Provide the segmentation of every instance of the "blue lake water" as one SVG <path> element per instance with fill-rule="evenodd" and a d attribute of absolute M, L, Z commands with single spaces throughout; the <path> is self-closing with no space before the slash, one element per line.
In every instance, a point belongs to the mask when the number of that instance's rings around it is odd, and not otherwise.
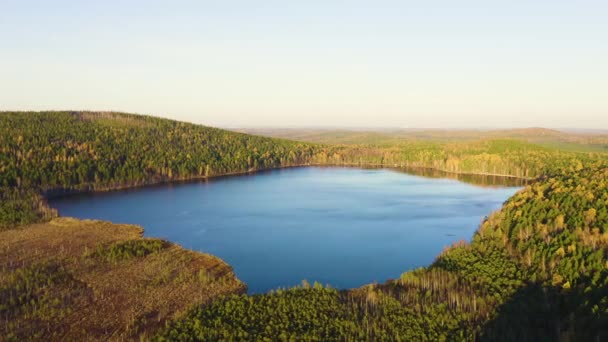
<path fill-rule="evenodd" d="M 124 191 L 79 195 L 53 199 L 49 202 L 64 216 L 107 220 L 118 223 L 138 224 L 145 228 L 145 236 L 163 238 L 188 248 L 216 255 L 230 264 L 239 278 L 248 285 L 250 293 L 258 293 L 281 287 L 288 287 L 300 284 L 302 280 L 317 281 L 338 288 L 350 288 L 398 277 L 402 272 L 430 264 L 444 248 L 459 240 L 470 240 L 482 219 L 501 206 L 520 187 L 510 186 L 483 187 L 444 178 L 429 178 L 386 169 L 368 169 L 309 167 L 269 171 L 252 175 L 221 178 L 192 183 L 170 184 Z"/>

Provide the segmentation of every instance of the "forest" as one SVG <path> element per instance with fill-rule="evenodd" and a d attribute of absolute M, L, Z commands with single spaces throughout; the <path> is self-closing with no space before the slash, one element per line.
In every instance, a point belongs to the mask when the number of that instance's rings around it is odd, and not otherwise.
<path fill-rule="evenodd" d="M 499 340 L 507 341 L 608 340 L 608 154 L 595 151 L 579 152 L 507 137 L 458 140 L 409 139 L 389 144 L 335 144 L 299 142 L 255 136 L 154 117 L 120 113 L 67 112 L 1 112 L 0 118 L 0 230 L 8 231 L 35 222 L 46 222 L 58 214 L 44 202 L 46 198 L 72 192 L 102 191 L 167 182 L 249 172 L 271 168 L 310 165 L 339 165 L 423 168 L 460 174 L 503 175 L 525 180 L 529 184 L 485 220 L 470 242 L 461 242 L 446 250 L 428 267 L 406 272 L 398 279 L 348 290 L 338 290 L 304 282 L 301 287 L 252 296 L 237 294 L 217 299 L 206 305 L 198 305 L 153 333 L 156 340 L 418 340 L 422 341 Z M 98 258 L 110 260 L 139 253 L 145 254 L 162 247 L 153 245 L 135 248 L 128 244 L 96 251 Z M 2 278 L 1 300 L 10 290 L 11 283 Z"/>
<path fill-rule="evenodd" d="M 3 200 L 0 206 L 0 228 L 47 219 L 55 214 L 43 205 L 43 197 L 79 191 L 100 191 L 147 185 L 161 182 L 184 180 L 247 172 L 263 169 L 300 165 L 311 160 L 315 151 L 314 147 L 284 140 L 264 138 L 169 120 L 136 115 L 113 113 L 61 112 L 28 113 L 0 112 L 0 196 Z"/>

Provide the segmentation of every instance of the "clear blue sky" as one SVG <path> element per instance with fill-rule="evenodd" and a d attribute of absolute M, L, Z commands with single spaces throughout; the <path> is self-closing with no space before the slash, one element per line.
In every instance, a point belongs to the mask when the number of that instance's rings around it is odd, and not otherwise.
<path fill-rule="evenodd" d="M 84 109 L 125 111 L 157 115 L 223 127 L 266 126 L 449 127 L 521 127 L 526 126 L 608 128 L 608 1 L 561 0 L 511 1 L 400 1 L 264 0 L 171 1 L 50 1 L 0 0 L 0 110 Z"/>

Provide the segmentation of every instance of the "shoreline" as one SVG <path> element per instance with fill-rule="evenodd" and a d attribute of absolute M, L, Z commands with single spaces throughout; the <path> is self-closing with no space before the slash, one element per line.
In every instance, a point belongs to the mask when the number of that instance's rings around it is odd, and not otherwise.
<path fill-rule="evenodd" d="M 142 188 L 151 188 L 156 186 L 179 185 L 193 184 L 199 182 L 206 182 L 213 179 L 218 179 L 242 176 L 253 175 L 285 169 L 317 167 L 318 168 L 344 168 L 378 170 L 423 170 L 437 172 L 445 176 L 438 178 L 449 179 L 455 179 L 462 183 L 466 181 L 448 177 L 446 175 L 459 176 L 470 176 L 497 177 L 507 179 L 515 179 L 525 181 L 531 181 L 535 179 L 525 179 L 517 176 L 482 173 L 463 173 L 449 172 L 430 167 L 392 166 L 385 164 L 357 164 L 353 163 L 335 164 L 308 163 L 263 169 L 229 173 L 211 176 L 207 176 L 184 179 L 179 179 L 141 185 L 90 191 L 72 191 L 66 194 L 55 196 L 50 198 L 55 198 L 85 195 L 103 194 L 104 193 L 124 191 L 136 191 Z M 233 265 L 229 263 L 219 256 L 206 251 L 198 250 L 185 246 L 170 239 L 162 237 L 167 241 L 183 249 L 217 258 L 223 262 L 234 271 Z M 271 289 L 264 292 L 260 292 L 250 293 L 248 284 L 239 278 L 235 271 L 235 276 L 244 284 L 245 288 L 244 294 L 249 295 L 264 294 L 277 289 Z M 95 221 L 106 222 L 110 224 L 125 224 L 120 222 L 116 222 L 104 219 L 82 218 L 74 218 L 75 220 L 85 221 L 90 220 Z M 353 287 L 335 288 L 339 290 L 353 290 L 373 284 L 372 282 L 360 286 Z M 134 224 L 142 229 L 142 238 L 147 228 L 141 224 Z M 409 173 L 420 177 L 433 178 L 428 175 Z M 488 213 L 487 217 L 502 209 L 502 207 Z M 483 222 L 475 228 L 473 235 L 478 232 Z M 72 218 L 72 217 L 59 214 L 56 218 Z M 398 277 L 394 278 L 387 278 L 384 282 L 395 281 Z M 406 272 L 415 270 L 415 268 L 402 270 Z M 470 243 L 472 236 L 465 242 Z M 443 251 L 435 256 L 435 258 L 439 257 Z M 148 238 L 160 238 L 158 237 L 148 236 Z M 429 267 L 432 263 L 421 267 Z M 291 287 L 284 287 L 287 289 Z"/>
<path fill-rule="evenodd" d="M 390 169 L 413 170 L 424 170 L 442 173 L 447 175 L 464 176 L 496 177 L 522 181 L 526 184 L 540 177 L 523 177 L 505 174 L 501 174 L 482 172 L 462 172 L 448 171 L 434 167 L 414 166 L 409 166 L 401 164 L 376 164 L 344 163 L 338 164 L 307 163 L 303 164 L 298 164 L 281 166 L 261 169 L 251 169 L 244 171 L 239 171 L 208 176 L 198 176 L 169 179 L 154 180 L 134 183 L 129 185 L 121 185 L 98 188 L 90 184 L 84 185 L 82 189 L 64 189 L 60 188 L 40 191 L 45 200 L 74 196 L 78 195 L 130 190 L 141 188 L 172 184 L 181 184 L 193 182 L 202 181 L 255 174 L 269 171 L 294 168 L 315 167 L 339 167 Z"/>

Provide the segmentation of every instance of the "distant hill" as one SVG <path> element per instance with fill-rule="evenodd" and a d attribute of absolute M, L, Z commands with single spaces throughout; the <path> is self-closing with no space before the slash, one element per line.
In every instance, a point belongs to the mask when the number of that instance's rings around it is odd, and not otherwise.
<path fill-rule="evenodd" d="M 376 129 L 364 130 L 350 129 L 288 128 L 284 129 L 276 128 L 241 128 L 236 131 L 265 136 L 289 139 L 306 142 L 334 144 L 359 144 L 390 145 L 412 140 L 455 141 L 460 141 L 503 138 L 518 139 L 546 146 L 569 151 L 596 152 L 608 152 L 608 132 L 604 134 L 596 131 L 584 132 L 575 132 L 535 127 L 533 128 L 523 128 L 494 130 L 472 129 Z"/>

